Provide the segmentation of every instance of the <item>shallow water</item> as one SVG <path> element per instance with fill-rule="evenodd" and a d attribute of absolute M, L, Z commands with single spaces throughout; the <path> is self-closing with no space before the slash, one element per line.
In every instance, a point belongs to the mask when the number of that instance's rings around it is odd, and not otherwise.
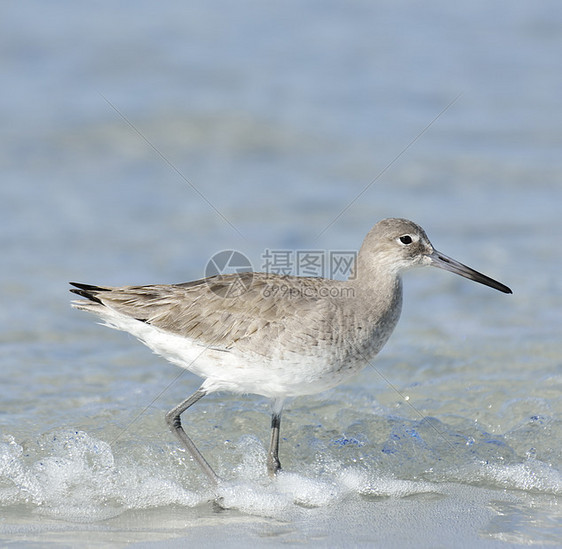
<path fill-rule="evenodd" d="M 467 5 L 391 3 L 257 5 L 249 2 L 201 7 L 172 2 L 155 9 L 148 3 L 90 11 L 65 2 L 45 8 L 38 2 L 8 8 L 0 21 L 4 83 L 1 117 L 0 284 L 0 541 L 22 545 L 149 546 L 273 544 L 483 547 L 522 544 L 558 544 L 562 538 L 562 342 L 562 260 L 557 242 L 562 229 L 562 122 L 560 53 L 562 10 L 556 1 L 522 5 L 476 2 Z M 209 257 L 221 249 L 239 249 L 259 270 L 264 250 L 355 251 L 374 222 L 390 215 L 419 221 L 439 250 L 512 286 L 510 297 L 433 268 L 407 273 L 402 321 L 378 359 L 350 382 L 324 394 L 291 400 L 285 409 L 281 445 L 282 475 L 270 482 L 264 470 L 270 403 L 256 396 L 210 395 L 185 414 L 190 433 L 226 482 L 216 495 L 164 426 L 163 413 L 196 389 L 200 380 L 153 355 L 129 336 L 96 326 L 94 318 L 69 308 L 68 280 L 105 284 L 176 282 L 202 277 Z M 208 503 L 218 495 L 227 511 Z"/>

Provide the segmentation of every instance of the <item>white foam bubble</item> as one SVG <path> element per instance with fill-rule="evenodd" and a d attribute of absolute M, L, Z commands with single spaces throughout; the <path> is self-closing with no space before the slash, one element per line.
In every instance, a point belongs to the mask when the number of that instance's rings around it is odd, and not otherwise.
<path fill-rule="evenodd" d="M 551 465 L 532 458 L 522 463 L 498 466 L 494 465 L 485 466 L 483 472 L 484 476 L 488 477 L 491 481 L 496 483 L 505 488 L 558 495 L 562 494 L 562 473 Z"/>
<path fill-rule="evenodd" d="M 200 503 L 202 496 L 193 491 L 188 490 L 176 480 L 160 473 L 153 465 L 142 466 L 126 457 L 116 461 L 109 445 L 81 431 L 61 431 L 41 437 L 38 446 L 46 455 L 35 461 L 29 463 L 22 447 L 12 439 L 5 439 L 0 448 L 0 477 L 6 485 L 0 494 L 2 504 L 17 503 L 32 503 L 38 512 L 51 516 L 76 521 L 86 521 L 99 520 L 120 514 L 127 509 L 139 509 L 174 504 L 192 506 Z"/>
<path fill-rule="evenodd" d="M 339 482 L 344 485 L 351 491 L 364 495 L 374 495 L 384 497 L 406 497 L 414 494 L 439 492 L 438 484 L 422 481 L 417 481 L 397 479 L 389 476 L 378 476 L 370 472 L 364 470 L 352 469 L 348 469 L 341 472 L 338 478 Z"/>
<path fill-rule="evenodd" d="M 473 455 L 458 453 L 456 461 L 445 461 L 417 476 L 403 474 L 410 466 L 399 467 L 410 446 L 397 447 L 392 455 L 381 453 L 358 463 L 344 462 L 345 456 L 339 448 L 315 447 L 313 456 L 297 468 L 282 470 L 276 478 L 270 479 L 265 468 L 266 452 L 263 442 L 253 436 L 243 436 L 218 457 L 218 471 L 225 480 L 217 489 L 213 488 L 187 455 L 172 443 L 161 445 L 145 442 L 127 441 L 113 446 L 88 433 L 76 430 L 62 430 L 46 434 L 25 444 L 19 444 L 13 437 L 5 436 L 0 442 L 0 506 L 26 505 L 33 510 L 48 516 L 73 521 L 95 521 L 118 515 L 127 510 L 158 508 L 169 506 L 195 507 L 217 497 L 221 505 L 256 516 L 284 519 L 299 516 L 314 508 L 326 508 L 350 498 L 403 498 L 419 494 L 439 494 L 443 483 L 476 484 L 491 488 L 504 488 L 559 495 L 562 491 L 562 475 L 556 468 L 531 456 L 519 463 L 488 462 Z"/>

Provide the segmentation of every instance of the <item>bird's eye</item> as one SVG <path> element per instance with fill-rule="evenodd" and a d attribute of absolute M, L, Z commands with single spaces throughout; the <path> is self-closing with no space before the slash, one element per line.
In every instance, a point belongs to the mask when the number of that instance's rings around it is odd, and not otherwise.
<path fill-rule="evenodd" d="M 400 237 L 399 238 L 400 242 L 403 244 L 407 245 L 412 243 L 413 241 L 411 236 L 409 235 L 404 235 Z"/>

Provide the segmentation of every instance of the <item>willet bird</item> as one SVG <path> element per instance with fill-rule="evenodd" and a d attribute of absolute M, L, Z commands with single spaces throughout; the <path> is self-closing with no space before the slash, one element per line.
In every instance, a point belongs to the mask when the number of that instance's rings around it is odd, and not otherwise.
<path fill-rule="evenodd" d="M 335 387 L 365 367 L 385 344 L 398 322 L 402 299 L 401 273 L 410 268 L 430 265 L 447 270 L 505 293 L 512 293 L 508 287 L 436 251 L 421 227 L 409 220 L 391 218 L 378 222 L 367 235 L 357 256 L 352 276 L 346 281 L 318 278 L 286 276 L 264 273 L 248 273 L 220 275 L 181 284 L 110 287 L 74 283 L 71 291 L 87 299 L 72 301 L 73 307 L 96 314 L 110 327 L 131 333 L 159 355 L 203 378 L 204 382 L 197 391 L 166 414 L 167 424 L 214 484 L 220 480 L 182 427 L 180 415 L 205 395 L 217 391 L 258 394 L 272 399 L 271 443 L 267 458 L 267 470 L 272 477 L 281 467 L 278 455 L 281 412 L 285 398 L 316 393 Z"/>

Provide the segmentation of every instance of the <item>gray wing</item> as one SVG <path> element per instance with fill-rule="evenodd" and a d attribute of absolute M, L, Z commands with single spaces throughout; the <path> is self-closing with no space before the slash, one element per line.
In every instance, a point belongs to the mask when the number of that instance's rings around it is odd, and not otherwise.
<path fill-rule="evenodd" d="M 230 275 L 221 275 L 187 283 L 170 285 L 131 286 L 108 288 L 72 283 L 77 288 L 70 291 L 87 298 L 90 302 L 75 302 L 76 306 L 102 316 L 101 307 L 108 307 L 118 312 L 166 331 L 192 339 L 215 348 L 228 350 L 253 338 L 274 339 L 280 337 L 289 323 L 300 322 L 303 316 L 317 310 L 320 299 L 314 290 L 324 279 L 273 275 L 262 273 L 241 273 Z"/>

